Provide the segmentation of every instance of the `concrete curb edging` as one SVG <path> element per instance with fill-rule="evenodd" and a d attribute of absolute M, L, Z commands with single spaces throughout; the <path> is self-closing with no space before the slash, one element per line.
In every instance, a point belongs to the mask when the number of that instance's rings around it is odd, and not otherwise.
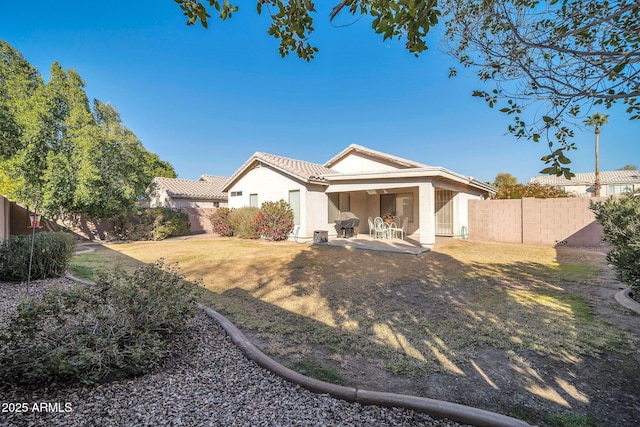
<path fill-rule="evenodd" d="M 93 281 L 86 279 L 77 278 L 70 273 L 68 272 L 66 272 L 65 277 L 69 279 L 85 285 L 94 285 L 97 284 Z"/>
<path fill-rule="evenodd" d="M 615 294 L 615 298 L 617 302 L 626 308 L 631 310 L 640 315 L 640 303 L 632 299 L 629 295 L 631 293 L 631 289 L 632 288 L 628 287 L 620 291 Z"/>
<path fill-rule="evenodd" d="M 385 407 L 397 407 L 416 411 L 442 418 L 446 418 L 460 423 L 469 424 L 480 427 L 529 427 L 529 424 L 521 420 L 488 411 L 459 404 L 414 396 L 364 390 L 332 384 L 305 376 L 282 365 L 267 356 L 251 343 L 245 335 L 232 323 L 226 318 L 209 307 L 199 304 L 199 308 L 203 310 L 207 315 L 217 321 L 230 337 L 235 344 L 242 350 L 249 359 L 278 376 L 286 380 L 318 394 L 328 394 L 336 398 L 350 402 L 355 402 L 365 405 L 373 405 Z"/>

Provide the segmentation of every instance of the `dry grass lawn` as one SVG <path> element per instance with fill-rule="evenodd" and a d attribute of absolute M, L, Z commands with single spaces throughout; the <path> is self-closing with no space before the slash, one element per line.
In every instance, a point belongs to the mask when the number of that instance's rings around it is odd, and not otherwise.
<path fill-rule="evenodd" d="M 321 358 L 321 364 L 331 364 L 338 371 L 356 360 L 382 368 L 389 373 L 411 378 L 436 373 L 464 376 L 480 349 L 493 348 L 510 355 L 514 366 L 526 373 L 530 368 L 518 355 L 531 352 L 555 362 L 571 364 L 586 356 L 595 356 L 609 351 L 630 352 L 634 345 L 629 335 L 595 317 L 588 301 L 571 291 L 600 273 L 604 263 L 602 254 L 549 248 L 453 241 L 419 256 L 338 248 L 328 246 L 212 238 L 208 239 L 105 245 L 96 252 L 73 259 L 73 270 L 85 274 L 96 266 L 86 266 L 97 259 L 110 266 L 120 263 L 128 267 L 138 262 L 150 263 L 164 257 L 166 263 L 178 262 L 182 273 L 192 280 L 200 279 L 209 292 L 204 295 L 205 302 L 228 317 L 242 329 L 249 332 L 273 356 L 292 363 Z M 534 382 L 536 373 L 528 373 Z"/>
<path fill-rule="evenodd" d="M 329 247 L 230 239 L 211 239 L 107 245 L 97 253 L 82 256 L 73 266 L 77 269 L 97 260 L 108 266 L 132 266 L 137 261 L 148 263 L 163 257 L 167 263 L 178 263 L 183 274 L 193 280 L 201 279 L 209 294 L 204 298 L 216 309 L 227 315 L 242 328 L 256 331 L 275 355 L 301 357 L 312 351 L 310 344 L 328 345 L 332 351 L 350 353 L 383 360 L 386 368 L 392 372 L 409 374 L 421 371 L 439 371 L 462 372 L 458 366 L 476 346 L 485 344 L 504 349 L 528 349 L 570 362 L 580 356 L 622 347 L 625 338 L 619 331 L 593 319 L 588 306 L 583 299 L 562 289 L 567 282 L 578 283 L 597 273 L 602 256 L 598 254 L 566 251 L 558 260 L 558 252 L 550 248 L 459 242 L 448 244 L 432 252 L 417 256 Z"/>

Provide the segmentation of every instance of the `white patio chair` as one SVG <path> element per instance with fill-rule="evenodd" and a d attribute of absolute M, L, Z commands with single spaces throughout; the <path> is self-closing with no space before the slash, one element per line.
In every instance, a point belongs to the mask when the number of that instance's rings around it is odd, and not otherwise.
<path fill-rule="evenodd" d="M 388 227 L 387 226 L 384 221 L 381 217 L 376 217 L 374 220 L 374 239 L 379 237 L 383 239 L 387 236 Z"/>
<path fill-rule="evenodd" d="M 390 232 L 393 237 L 395 237 L 396 233 L 400 233 L 400 235 L 403 240 L 406 236 L 408 224 L 408 217 L 406 216 L 402 219 L 402 223 L 401 227 L 397 227 L 394 223 L 390 229 Z"/>

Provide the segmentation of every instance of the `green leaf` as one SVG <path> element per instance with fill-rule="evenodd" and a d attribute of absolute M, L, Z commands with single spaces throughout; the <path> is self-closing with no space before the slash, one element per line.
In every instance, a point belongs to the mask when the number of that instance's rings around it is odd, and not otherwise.
<path fill-rule="evenodd" d="M 619 73 L 624 69 L 627 64 L 626 62 L 622 62 L 613 68 L 613 72 L 615 73 Z"/>
<path fill-rule="evenodd" d="M 553 166 L 555 167 L 549 167 L 542 170 L 539 173 L 546 175 L 552 175 L 556 174 L 557 168 L 557 167 Z"/>

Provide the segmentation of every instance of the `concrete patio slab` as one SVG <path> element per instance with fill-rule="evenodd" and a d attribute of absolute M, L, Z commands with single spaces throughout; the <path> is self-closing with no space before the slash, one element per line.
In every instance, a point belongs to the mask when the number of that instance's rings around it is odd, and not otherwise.
<path fill-rule="evenodd" d="M 349 249 L 358 249 L 410 254 L 418 254 L 430 251 L 430 249 L 421 247 L 419 245 L 412 243 L 411 239 L 403 240 L 398 238 L 392 239 L 374 239 L 366 235 L 358 235 L 357 237 L 347 238 L 330 238 L 328 242 L 323 244 L 331 246 L 343 247 Z"/>

